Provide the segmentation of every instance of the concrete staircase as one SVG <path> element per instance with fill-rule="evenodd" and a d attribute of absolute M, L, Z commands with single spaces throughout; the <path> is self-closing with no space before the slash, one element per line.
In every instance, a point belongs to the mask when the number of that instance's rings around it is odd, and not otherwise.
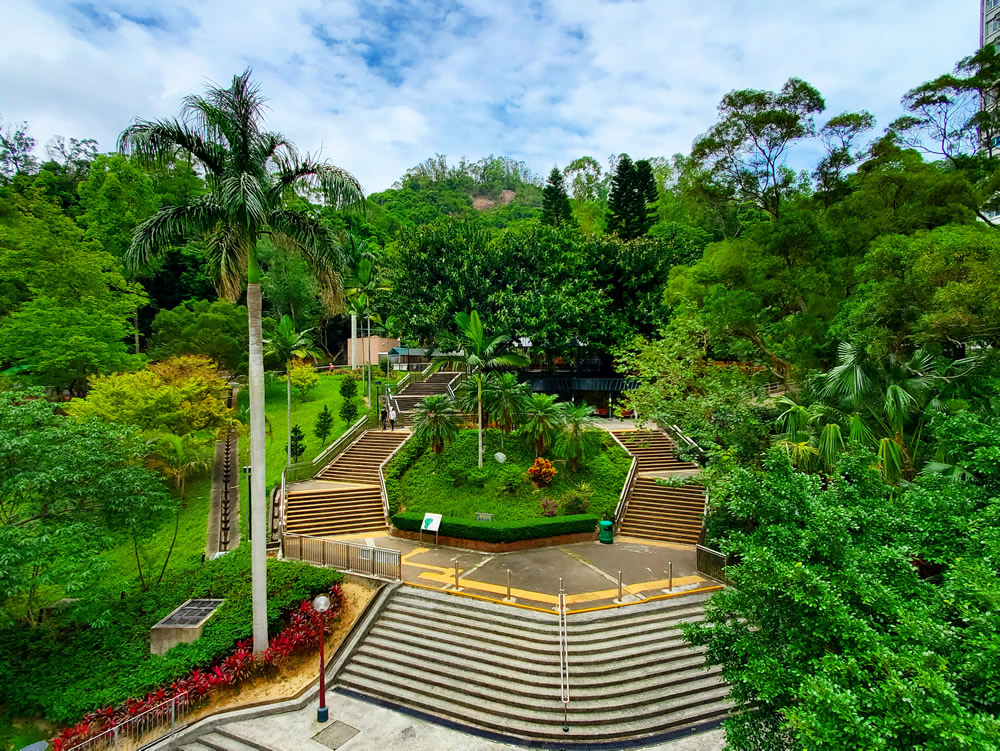
<path fill-rule="evenodd" d="M 676 455 L 674 443 L 666 434 L 659 430 L 653 431 L 613 431 L 613 433 L 631 454 L 637 457 L 639 461 L 638 468 L 639 473 L 694 472 L 700 471 L 698 465 L 681 459 Z"/>
<path fill-rule="evenodd" d="M 234 730 L 221 725 L 210 732 L 200 736 L 196 740 L 179 747 L 182 751 L 273 751 L 270 747 L 264 745 L 253 739 L 240 734 Z"/>
<path fill-rule="evenodd" d="M 630 496 L 624 519 L 619 528 L 619 534 L 682 544 L 695 544 L 702 529 L 705 503 L 704 490 L 701 486 L 665 487 L 656 483 L 656 477 L 678 477 L 697 473 L 700 467 L 677 457 L 674 443 L 664 432 L 658 431 L 617 431 L 613 433 L 632 455 L 638 458 L 638 476 Z"/>
<path fill-rule="evenodd" d="M 571 701 L 568 706 L 569 733 L 563 733 L 557 617 L 403 586 L 397 591 L 376 623 L 337 675 L 337 688 L 522 741 L 584 744 L 626 742 L 718 723 L 728 713 L 727 688 L 716 669 L 705 669 L 702 649 L 690 649 L 683 640 L 678 624 L 701 619 L 706 596 L 698 595 L 603 612 L 568 617 L 568 644 Z"/>
<path fill-rule="evenodd" d="M 288 485 L 285 508 L 285 529 L 286 533 L 316 536 L 338 536 L 386 529 L 377 468 L 411 435 L 408 431 L 400 430 L 389 432 L 375 430 L 366 432 L 343 453 L 321 471 L 313 481 Z"/>
<path fill-rule="evenodd" d="M 448 385 L 457 379 L 460 374 L 456 372 L 442 371 L 431 375 L 422 381 L 413 382 L 408 385 L 398 394 L 393 397 L 404 420 L 409 417 L 409 413 L 417 404 L 428 396 L 448 393 Z M 401 424 L 398 420 L 397 426 Z"/>
<path fill-rule="evenodd" d="M 634 485 L 626 511 L 625 517 L 618 531 L 623 535 L 693 545 L 697 542 L 703 524 L 705 500 L 703 486 L 665 487 L 657 484 L 655 478 L 639 476 Z"/>

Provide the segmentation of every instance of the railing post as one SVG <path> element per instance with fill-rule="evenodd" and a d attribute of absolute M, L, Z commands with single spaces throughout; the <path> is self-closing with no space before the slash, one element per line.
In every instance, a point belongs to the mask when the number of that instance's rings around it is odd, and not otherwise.
<path fill-rule="evenodd" d="M 116 724 L 113 729 L 114 733 L 113 732 L 114 744 L 114 751 L 118 751 L 119 747 L 118 734 L 119 729 Z"/>
<path fill-rule="evenodd" d="M 171 735 L 174 733 L 176 717 L 176 696 L 171 698 Z"/>
<path fill-rule="evenodd" d="M 512 599 L 511 596 L 511 570 L 507 568 L 507 581 L 506 598 L 508 601 Z"/>
<path fill-rule="evenodd" d="M 622 600 L 623 591 L 622 580 L 622 573 L 619 569 L 618 574 L 618 602 L 620 603 Z"/>
<path fill-rule="evenodd" d="M 455 573 L 454 571 L 455 586 L 456 590 L 459 589 L 459 564 L 457 560 L 455 562 Z"/>
<path fill-rule="evenodd" d="M 326 542 L 325 539 L 322 543 L 322 564 L 325 568 L 327 559 L 326 552 Z"/>
<path fill-rule="evenodd" d="M 673 591 L 673 578 L 672 561 L 668 561 L 668 577 L 669 583 L 668 587 L 669 591 Z"/>

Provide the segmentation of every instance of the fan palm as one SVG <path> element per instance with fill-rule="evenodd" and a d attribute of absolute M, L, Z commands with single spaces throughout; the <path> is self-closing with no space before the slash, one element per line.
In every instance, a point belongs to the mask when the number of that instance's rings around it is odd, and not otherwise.
<path fill-rule="evenodd" d="M 582 462 L 587 461 L 600 453 L 602 445 L 601 432 L 592 418 L 593 408 L 585 403 L 577 406 L 567 403 L 563 408 L 563 420 L 560 431 L 556 437 L 554 447 L 557 454 L 568 462 L 569 469 L 574 472 L 579 470 Z"/>
<path fill-rule="evenodd" d="M 458 332 L 461 351 L 434 357 L 430 372 L 436 372 L 447 366 L 464 368 L 475 380 L 477 388 L 478 438 L 478 467 L 483 466 L 483 378 L 488 370 L 505 366 L 522 366 L 530 363 L 529 358 L 523 354 L 501 351 L 502 346 L 510 340 L 507 335 L 488 336 L 477 311 L 473 310 L 469 313 L 460 312 L 455 315 L 455 321 Z"/>
<path fill-rule="evenodd" d="M 565 412 L 558 402 L 555 395 L 538 393 L 530 395 L 529 402 L 526 409 L 526 420 L 521 430 L 522 434 L 534 442 L 536 457 L 544 455 L 551 446 L 554 437 L 557 433 L 565 417 Z"/>
<path fill-rule="evenodd" d="M 136 120 L 119 137 L 119 150 L 149 164 L 174 159 L 179 153 L 189 155 L 205 172 L 209 193 L 191 198 L 186 205 L 164 207 L 137 227 L 125 258 L 130 269 L 144 269 L 169 247 L 198 237 L 205 241 L 208 260 L 220 294 L 233 301 L 239 297 L 246 281 L 249 334 L 249 390 L 251 413 L 251 483 L 254 505 L 252 539 L 253 650 L 259 653 L 267 648 L 264 403 L 264 385 L 260 275 L 256 244 L 264 234 L 281 247 L 301 254 L 314 270 L 329 308 L 343 299 L 340 271 L 343 264 L 338 244 L 328 230 L 311 214 L 286 208 L 286 199 L 298 188 L 311 187 L 336 209 L 363 207 L 364 194 L 357 180 L 347 171 L 307 156 L 301 157 L 285 136 L 264 130 L 264 100 L 248 69 L 225 88 L 211 87 L 205 96 L 186 96 L 180 118 L 155 121 Z"/>
<path fill-rule="evenodd" d="M 288 438 L 287 443 L 287 463 L 292 464 L 291 437 L 291 384 L 290 369 L 293 358 L 304 359 L 316 359 L 322 354 L 315 346 L 311 335 L 312 329 L 297 331 L 294 322 L 290 316 L 284 314 L 278 323 L 271 325 L 265 333 L 268 337 L 263 340 L 265 357 L 273 357 L 285 363 L 286 377 L 287 417 Z"/>
<path fill-rule="evenodd" d="M 453 439 L 459 430 L 460 413 L 456 408 L 454 402 L 448 395 L 430 395 L 416 405 L 413 410 L 413 428 L 415 437 L 421 440 L 428 440 L 435 454 L 440 454 L 446 443 Z"/>
<path fill-rule="evenodd" d="M 501 447 L 504 447 L 504 436 L 509 434 L 523 423 L 530 397 L 528 383 L 519 384 L 514 373 L 499 373 L 495 372 L 490 374 L 484 382 L 483 393 L 484 405 L 490 421 L 499 424 L 501 431 Z"/>

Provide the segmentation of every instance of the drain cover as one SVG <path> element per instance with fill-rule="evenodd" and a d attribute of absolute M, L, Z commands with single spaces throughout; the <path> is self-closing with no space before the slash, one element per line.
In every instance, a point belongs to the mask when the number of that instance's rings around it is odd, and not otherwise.
<path fill-rule="evenodd" d="M 340 721 L 335 721 L 314 736 L 314 740 L 335 751 L 352 738 L 359 733 L 359 730 Z"/>

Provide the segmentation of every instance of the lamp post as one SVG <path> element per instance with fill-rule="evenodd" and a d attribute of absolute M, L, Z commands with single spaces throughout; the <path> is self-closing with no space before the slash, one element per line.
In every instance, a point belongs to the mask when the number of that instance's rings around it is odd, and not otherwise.
<path fill-rule="evenodd" d="M 325 613 L 330 608 L 331 602 L 330 597 L 325 594 L 320 594 L 313 600 L 312 605 L 314 609 L 320 614 L 320 658 L 319 681 L 319 706 L 317 712 L 317 721 L 321 723 L 328 721 L 328 710 L 325 700 L 325 658 L 324 653 L 325 631 Z"/>

